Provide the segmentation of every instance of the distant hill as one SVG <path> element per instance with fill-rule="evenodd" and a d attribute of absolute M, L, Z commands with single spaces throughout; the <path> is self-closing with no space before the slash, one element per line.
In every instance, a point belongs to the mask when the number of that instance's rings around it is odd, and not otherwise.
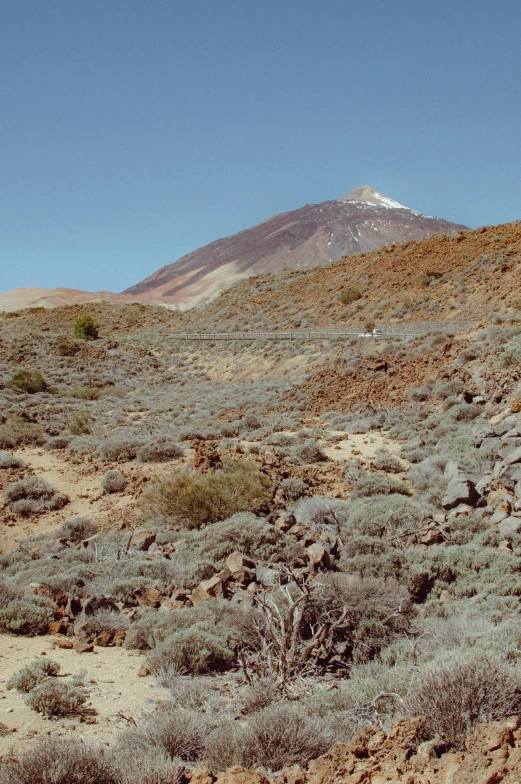
<path fill-rule="evenodd" d="M 306 206 L 290 212 L 276 215 L 251 228 L 205 246 L 162 268 L 123 293 L 136 296 L 143 301 L 158 302 L 185 307 L 208 300 L 221 291 L 245 277 L 286 267 L 305 268 L 323 265 L 347 255 L 374 250 L 393 243 L 424 238 L 435 234 L 459 231 L 465 227 L 445 220 L 424 215 L 398 203 L 367 186 L 361 186 L 340 199 Z"/>

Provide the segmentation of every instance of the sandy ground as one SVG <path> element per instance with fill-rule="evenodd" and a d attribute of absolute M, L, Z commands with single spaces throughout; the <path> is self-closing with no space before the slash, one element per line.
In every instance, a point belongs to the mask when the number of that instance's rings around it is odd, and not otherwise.
<path fill-rule="evenodd" d="M 137 653 L 120 648 L 96 648 L 94 653 L 79 654 L 72 650 L 54 649 L 51 637 L 30 638 L 0 635 L 0 720 L 11 732 L 0 736 L 0 757 L 13 747 L 18 748 L 31 739 L 45 734 L 75 736 L 108 743 L 113 741 L 118 732 L 128 726 L 128 721 L 119 715 L 120 710 L 127 718 L 137 718 L 144 712 L 150 711 L 157 699 L 165 699 L 167 692 L 155 686 L 155 680 L 152 676 L 138 677 L 137 673 L 143 664 L 143 657 Z M 5 685 L 10 676 L 26 665 L 41 657 L 44 653 L 61 665 L 60 675 L 72 675 L 84 672 L 90 698 L 88 702 L 95 712 L 95 724 L 80 723 L 79 718 L 46 719 L 27 706 L 23 695 L 14 690 L 7 690 Z"/>
<path fill-rule="evenodd" d="M 0 526 L 0 533 L 17 541 L 24 537 L 42 533 L 47 533 L 57 528 L 67 519 L 78 516 L 94 517 L 98 519 L 108 512 L 119 508 L 123 509 L 131 504 L 133 498 L 124 494 L 114 494 L 109 497 L 102 494 L 101 489 L 102 472 L 93 469 L 92 473 L 88 474 L 80 470 L 81 466 L 76 466 L 57 453 L 35 448 L 22 448 L 13 453 L 31 467 L 36 475 L 46 481 L 58 490 L 68 496 L 71 502 L 58 511 L 49 512 L 35 518 L 21 519 L 15 523 L 11 522 Z M 127 466 L 122 466 L 123 472 Z"/>
<path fill-rule="evenodd" d="M 338 460 L 347 461 L 353 459 L 365 458 L 371 460 L 379 449 L 384 449 L 399 458 L 400 449 L 402 445 L 389 439 L 383 434 L 378 432 L 374 432 L 363 434 L 349 434 L 349 436 L 340 431 L 332 431 L 331 436 L 341 438 L 335 445 L 327 444 L 322 448 L 325 453 L 331 460 Z M 405 471 L 407 467 L 407 462 L 402 459 L 402 461 Z"/>

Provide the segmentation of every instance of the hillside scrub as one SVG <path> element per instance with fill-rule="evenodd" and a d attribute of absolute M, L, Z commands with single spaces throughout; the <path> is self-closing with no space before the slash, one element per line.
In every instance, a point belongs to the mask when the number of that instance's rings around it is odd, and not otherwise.
<path fill-rule="evenodd" d="M 211 473 L 199 475 L 178 473 L 154 479 L 147 487 L 140 499 L 139 506 L 145 518 L 166 520 L 180 528 L 199 528 L 203 525 L 224 519 L 237 512 L 252 510 L 266 502 L 270 496 L 271 483 L 267 476 L 254 464 L 244 460 L 229 465 L 224 469 Z"/>

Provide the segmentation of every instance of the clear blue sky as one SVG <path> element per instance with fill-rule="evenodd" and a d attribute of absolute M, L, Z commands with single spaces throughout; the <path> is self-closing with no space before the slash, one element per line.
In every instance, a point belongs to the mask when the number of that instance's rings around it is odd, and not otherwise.
<path fill-rule="evenodd" d="M 356 186 L 368 184 L 410 207 L 474 227 L 521 219 L 521 2 L 515 0 L 165 0 L 3 0 L 0 4 L 0 291 L 23 286 L 121 290 L 193 249 L 252 225 L 276 213 L 341 196 Z"/>

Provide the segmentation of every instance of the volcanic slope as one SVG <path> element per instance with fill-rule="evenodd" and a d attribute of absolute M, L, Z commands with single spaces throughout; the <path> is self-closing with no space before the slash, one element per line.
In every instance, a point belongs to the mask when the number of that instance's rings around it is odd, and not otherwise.
<path fill-rule="evenodd" d="M 294 329 L 300 327 L 359 325 L 373 320 L 379 323 L 414 321 L 445 321 L 482 319 L 494 310 L 519 309 L 521 305 L 519 292 L 521 267 L 521 222 L 498 225 L 394 245 L 376 251 L 349 256 L 327 266 L 306 270 L 285 269 L 244 280 L 201 309 L 193 309 L 177 317 L 179 327 L 202 331 L 213 329 L 226 331 L 241 330 Z M 344 294 L 353 301 L 343 305 Z"/>
<path fill-rule="evenodd" d="M 276 215 L 251 228 L 203 247 L 162 268 L 138 284 L 126 290 L 124 294 L 136 296 L 142 301 L 188 306 L 206 301 L 242 278 L 261 272 L 274 271 L 284 267 L 304 268 L 324 265 L 346 254 L 371 251 L 391 243 L 423 238 L 435 234 L 458 231 L 464 227 L 439 218 L 430 217 L 408 208 L 366 186 L 361 186 L 340 199 L 305 206 L 293 211 Z"/>

